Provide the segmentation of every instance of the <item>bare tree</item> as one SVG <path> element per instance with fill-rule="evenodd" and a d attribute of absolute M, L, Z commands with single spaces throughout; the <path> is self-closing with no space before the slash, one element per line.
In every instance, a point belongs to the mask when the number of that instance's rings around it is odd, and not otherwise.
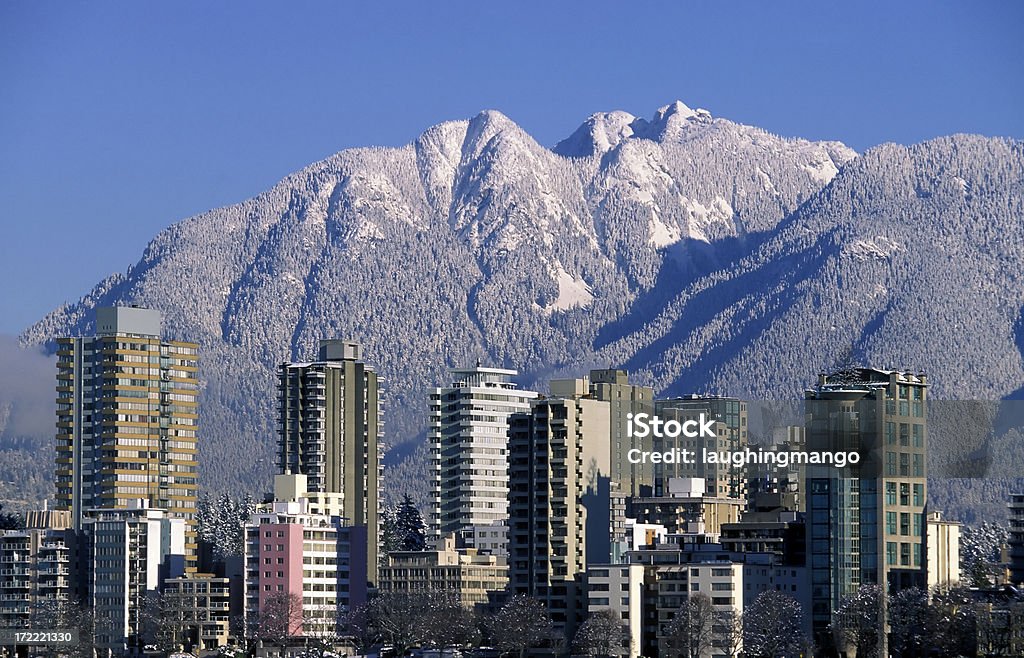
<path fill-rule="evenodd" d="M 551 640 L 553 633 L 553 627 L 550 617 L 543 605 L 534 598 L 518 594 L 511 597 L 500 610 L 486 622 L 487 630 L 493 644 L 502 654 L 517 654 L 522 657 L 528 649 L 539 646 Z"/>
<path fill-rule="evenodd" d="M 31 612 L 31 627 L 42 628 L 76 629 L 78 633 L 78 642 L 74 647 L 54 646 L 34 648 L 33 654 L 50 658 L 94 658 L 94 650 L 96 630 L 96 621 L 92 610 L 78 601 L 70 599 L 45 600 L 37 601 Z"/>
<path fill-rule="evenodd" d="M 164 592 L 165 593 L 153 593 L 147 597 L 143 605 L 142 626 L 146 644 L 152 644 L 162 651 L 172 652 L 181 648 L 187 651 L 192 649 L 192 635 L 189 631 L 199 625 L 196 610 L 191 607 L 179 596 Z"/>
<path fill-rule="evenodd" d="M 889 648 L 890 654 L 899 658 L 922 655 L 935 642 L 937 631 L 934 614 L 929 604 L 927 592 L 918 588 L 908 588 L 895 593 L 891 597 L 887 611 L 889 623 Z"/>
<path fill-rule="evenodd" d="M 625 631 L 621 618 L 610 610 L 602 610 L 591 615 L 579 628 L 573 642 L 576 653 L 591 656 L 621 656 Z"/>
<path fill-rule="evenodd" d="M 747 607 L 742 616 L 744 653 L 748 658 L 781 658 L 800 655 L 804 645 L 804 639 L 801 627 L 803 612 L 799 602 L 782 592 L 770 590 L 760 594 L 751 605 Z"/>
<path fill-rule="evenodd" d="M 272 593 L 262 604 L 259 609 L 255 621 L 255 636 L 259 639 L 273 644 L 282 648 L 286 647 L 290 638 L 301 635 L 303 624 L 303 605 L 301 597 L 294 593 L 281 591 Z"/>
<path fill-rule="evenodd" d="M 676 655 L 688 658 L 699 658 L 713 649 L 714 627 L 716 612 L 710 598 L 701 592 L 690 596 L 675 614 L 665 630 L 665 639 L 669 649 Z"/>
<path fill-rule="evenodd" d="M 339 631 L 339 618 L 337 606 L 327 604 L 304 610 L 302 617 L 302 634 L 306 648 L 305 657 L 310 658 L 323 658 L 333 653 L 341 638 Z"/>
<path fill-rule="evenodd" d="M 427 611 L 428 597 L 425 592 L 383 592 L 371 601 L 368 607 L 368 623 L 375 631 L 381 641 L 394 647 L 396 654 L 402 656 L 407 651 L 423 642 L 425 635 L 424 615 Z"/>
<path fill-rule="evenodd" d="M 352 640 L 360 652 L 365 653 L 369 652 L 372 647 L 381 641 L 380 635 L 372 620 L 369 604 L 364 604 L 346 611 L 342 616 L 340 622 L 344 635 Z"/>
<path fill-rule="evenodd" d="M 853 649 L 857 658 L 876 658 L 883 630 L 882 626 L 883 618 L 882 610 L 884 593 L 877 584 L 864 584 L 854 593 L 844 598 L 833 616 L 832 629 L 837 647 L 841 650 L 847 651 Z"/>
<path fill-rule="evenodd" d="M 743 622 L 741 614 L 735 608 L 730 608 L 718 613 L 715 618 L 713 643 L 717 650 L 730 658 L 734 658 L 739 655 L 743 647 Z"/>
<path fill-rule="evenodd" d="M 479 632 L 475 616 L 471 610 L 464 606 L 454 593 L 436 590 L 427 592 L 425 609 L 423 611 L 423 640 L 426 644 L 441 648 L 469 646 L 479 640 Z"/>

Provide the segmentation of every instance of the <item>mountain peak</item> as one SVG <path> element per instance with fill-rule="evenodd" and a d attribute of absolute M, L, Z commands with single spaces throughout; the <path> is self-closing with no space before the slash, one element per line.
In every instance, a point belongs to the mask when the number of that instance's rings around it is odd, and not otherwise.
<path fill-rule="evenodd" d="M 633 135 L 633 125 L 637 119 L 633 115 L 623 111 L 614 111 L 593 114 L 571 135 L 557 144 L 553 149 L 555 153 L 568 157 L 586 157 L 598 154 L 602 154 L 616 147 L 619 143 Z"/>
<path fill-rule="evenodd" d="M 698 113 L 689 107 L 679 99 L 669 104 L 658 109 L 655 114 L 654 119 L 654 123 L 662 121 L 666 121 L 669 117 L 676 116 L 681 119 L 685 119 L 694 116 Z"/>
<path fill-rule="evenodd" d="M 637 137 L 660 141 L 675 139 L 689 123 L 708 124 L 712 119 L 711 113 L 704 109 L 692 109 L 679 99 L 658 109 L 651 120 L 636 117 L 624 111 L 594 113 L 570 136 L 556 144 L 552 149 L 555 153 L 568 157 L 587 157 L 606 153 L 631 137 Z"/>
<path fill-rule="evenodd" d="M 706 124 L 711 122 L 712 118 L 711 113 L 704 109 L 692 109 L 681 101 L 678 100 L 658 109 L 650 122 L 640 119 L 635 122 L 634 131 L 637 136 L 657 141 L 675 141 L 684 129 L 691 123 Z"/>

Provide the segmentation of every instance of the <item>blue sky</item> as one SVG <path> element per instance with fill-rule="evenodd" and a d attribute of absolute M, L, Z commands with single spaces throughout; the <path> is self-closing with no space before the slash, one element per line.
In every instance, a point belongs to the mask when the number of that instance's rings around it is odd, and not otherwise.
<path fill-rule="evenodd" d="M 134 263 L 153 234 L 181 218 L 256 195 L 288 173 L 348 146 L 405 144 L 434 122 L 471 116 L 485 107 L 500 109 L 545 144 L 555 144 L 594 111 L 623 109 L 645 117 L 673 99 L 783 135 L 842 140 L 859 150 L 887 141 L 910 143 L 957 131 L 1024 138 L 1024 3 L 624 2 L 553 3 L 409 2 L 244 2 L 6 2 L 0 11 L 0 333 L 17 333 L 58 304 L 77 299 L 99 280 Z"/>

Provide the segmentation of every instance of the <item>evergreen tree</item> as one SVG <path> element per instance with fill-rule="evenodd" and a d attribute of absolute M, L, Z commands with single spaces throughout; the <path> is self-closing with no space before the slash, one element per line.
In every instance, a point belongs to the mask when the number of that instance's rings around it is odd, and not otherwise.
<path fill-rule="evenodd" d="M 426 549 L 425 525 L 419 511 L 407 493 L 398 507 L 395 518 L 396 532 L 400 540 L 399 550 L 408 551 L 422 551 Z"/>
<path fill-rule="evenodd" d="M 0 502 L 0 530 L 21 530 L 24 526 L 24 521 L 20 514 L 13 512 L 3 512 L 3 504 Z"/>

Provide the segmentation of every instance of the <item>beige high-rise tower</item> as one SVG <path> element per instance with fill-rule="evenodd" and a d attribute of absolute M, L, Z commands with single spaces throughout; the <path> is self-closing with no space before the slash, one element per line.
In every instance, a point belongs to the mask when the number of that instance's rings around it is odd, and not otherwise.
<path fill-rule="evenodd" d="M 653 489 L 654 483 L 653 465 L 647 463 L 633 464 L 628 458 L 631 449 L 651 450 L 651 446 L 628 434 L 628 422 L 629 414 L 654 413 L 654 390 L 650 387 L 629 383 L 627 371 L 620 369 L 599 369 L 590 371 L 589 384 L 592 397 L 609 403 L 610 422 L 611 478 L 618 486 L 618 490 L 628 496 L 642 496 L 641 486 Z"/>
<path fill-rule="evenodd" d="M 166 510 L 168 517 L 186 520 L 186 569 L 193 572 L 197 566 L 195 514 L 197 501 L 198 344 L 164 339 L 161 335 L 161 314 L 156 310 L 134 307 L 97 308 L 95 337 L 58 338 L 56 469 L 57 508 L 70 510 L 73 528 L 80 529 L 88 509 L 125 509 L 143 500 L 147 506 Z"/>

